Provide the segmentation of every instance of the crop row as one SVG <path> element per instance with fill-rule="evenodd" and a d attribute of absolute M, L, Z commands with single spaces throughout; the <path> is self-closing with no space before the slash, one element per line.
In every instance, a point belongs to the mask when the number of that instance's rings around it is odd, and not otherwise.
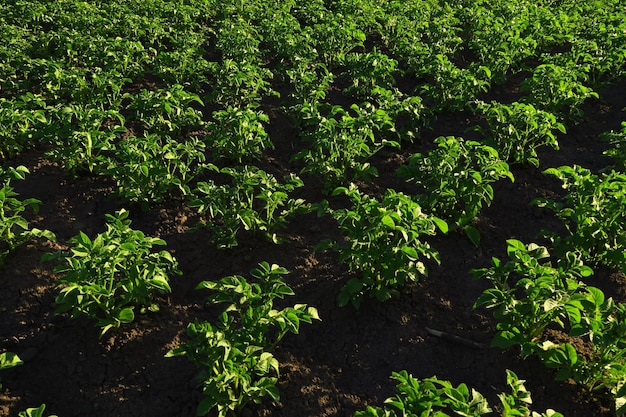
<path fill-rule="evenodd" d="M 222 1 L 90 3 L 66 0 L 52 3 L 32 1 L 5 3 L 0 8 L 4 30 L 0 44 L 0 152 L 3 159 L 0 227 L 3 258 L 29 239 L 56 239 L 52 231 L 31 228 L 22 213 L 46 202 L 19 198 L 11 183 L 29 174 L 25 167 L 12 164 L 14 156 L 36 147 L 63 166 L 70 177 L 90 175 L 111 178 L 115 184 L 114 196 L 133 209 L 145 209 L 177 195 L 203 218 L 195 227 L 210 229 L 214 245 L 221 248 L 234 247 L 245 233 L 258 232 L 280 244 L 279 230 L 296 215 L 313 212 L 335 219 L 343 239 L 321 241 L 316 250 L 333 250 L 353 274 L 338 293 L 338 304 L 359 307 L 367 298 L 383 301 L 400 294 L 406 284 L 428 274 L 426 265 L 440 260 L 428 236 L 462 232 L 478 247 L 481 233 L 473 220 L 494 198 L 493 182 L 514 179 L 510 165 L 541 166 L 537 150 L 546 145 L 558 150 L 558 137 L 583 118 L 583 102 L 599 97 L 595 90 L 623 78 L 626 58 L 626 24 L 619 0 L 581 4 L 567 0 L 556 5 L 545 2 L 462 1 L 452 4 L 432 0 L 376 2 L 363 0 L 235 2 Z M 605 133 L 613 164 L 597 174 L 578 166 L 551 168 L 544 172 L 560 179 L 568 195 L 562 200 L 539 200 L 534 203 L 555 213 L 568 230 L 563 236 L 547 230 L 551 248 L 509 240 L 509 263 L 494 259 L 492 267 L 473 271 L 493 284 L 475 303 L 493 309 L 498 331 L 493 345 L 518 348 L 522 357 L 535 355 L 562 378 L 571 378 L 591 391 L 606 390 L 612 397 L 621 416 L 626 395 L 623 335 L 624 307 L 585 282 L 595 266 L 625 271 L 626 179 L 624 172 L 626 125 L 622 131 Z M 299 304 L 281 311 L 273 308 L 273 300 L 294 293 L 281 279 L 285 269 L 265 262 L 251 272 L 251 281 L 237 275 L 198 285 L 214 292 L 208 302 L 229 304 L 215 323 L 195 322 L 186 329 L 190 340 L 169 354 L 186 356 L 200 367 L 203 395 L 197 412 L 225 415 L 267 395 L 277 401 L 278 363 L 271 352 L 287 331 L 298 333 L 299 323 L 319 319 L 315 308 Z M 45 256 L 58 262 L 57 312 L 91 317 L 103 332 L 134 320 L 135 312 L 157 310 L 152 294 L 170 291 L 168 276 L 180 272 L 172 255 L 152 248 L 167 244 L 131 228 L 127 209 L 107 215 L 107 231 L 93 238 L 82 232 L 67 242 L 69 250 Z M 398 149 L 416 143 L 441 113 L 470 114 L 476 141 L 453 136 L 436 138 L 431 150 L 409 155 L 396 174 L 414 194 L 388 189 L 375 196 L 363 191 L 379 174 L 372 157 L 383 149 Z M 393 374 L 411 404 L 430 398 L 435 406 L 480 415 L 491 409 L 478 394 L 433 378 L 421 384 L 404 373 Z M 281 179 L 257 166 L 276 145 L 269 130 L 277 120 L 289 120 L 298 132 L 288 174 Z M 545 329 L 556 326 L 566 335 L 594 345 L 594 358 L 581 358 L 573 344 L 549 341 Z M 513 372 L 507 377 L 514 394 L 501 397 L 503 407 L 521 408 L 527 394 Z M 511 100 L 484 100 L 494 88 L 505 88 L 513 77 L 523 77 Z M 308 202 L 296 196 L 305 183 L 319 184 L 325 198 Z M 393 415 L 393 411 L 372 408 L 362 415 Z M 3 355 L 3 367 L 17 365 L 17 358 Z M 389 401 L 402 411 L 411 408 L 398 398 Z M 277 102 L 282 118 L 270 117 L 272 104 Z"/>

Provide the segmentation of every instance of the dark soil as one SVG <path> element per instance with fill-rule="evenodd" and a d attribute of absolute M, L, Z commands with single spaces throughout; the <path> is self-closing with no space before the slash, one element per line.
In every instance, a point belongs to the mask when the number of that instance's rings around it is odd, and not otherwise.
<path fill-rule="evenodd" d="M 167 247 L 177 258 L 184 275 L 172 278 L 172 295 L 160 299 L 161 311 L 142 316 L 135 323 L 109 332 L 99 341 L 97 328 L 87 321 L 54 314 L 55 280 L 51 264 L 39 261 L 44 253 L 67 247 L 67 240 L 81 231 L 92 236 L 104 230 L 105 216 L 124 206 L 108 198 L 114 184 L 102 177 L 69 178 L 60 166 L 45 158 L 43 149 L 30 151 L 11 161 L 11 165 L 24 164 L 32 171 L 25 181 L 13 182 L 21 196 L 42 200 L 41 212 L 28 215 L 33 227 L 49 229 L 57 235 L 58 243 L 34 241 L 16 250 L 0 269 L 0 350 L 17 352 L 25 365 L 1 372 L 0 411 L 1 416 L 16 416 L 18 411 L 45 403 L 49 412 L 64 417 L 100 416 L 137 417 L 193 416 L 201 394 L 193 381 L 198 370 L 185 358 L 164 358 L 165 353 L 185 339 L 185 326 L 195 319 L 214 321 L 218 309 L 205 305 L 205 293 L 194 289 L 198 282 L 235 274 L 246 274 L 262 260 L 288 268 L 287 280 L 297 294 L 286 301 L 317 306 L 323 321 L 302 326 L 300 335 L 287 335 L 274 353 L 281 365 L 280 404 L 266 403 L 243 410 L 242 416 L 300 417 L 349 416 L 369 405 L 380 405 L 395 392 L 391 372 L 405 369 L 417 378 L 435 376 L 474 387 L 497 405 L 497 394 L 506 390 L 505 369 L 514 370 L 532 393 L 535 410 L 554 409 L 569 417 L 611 416 L 611 401 L 590 395 L 570 382 L 554 382 L 554 373 L 535 360 L 520 361 L 515 350 L 506 351 L 488 347 L 495 330 L 490 311 L 472 309 L 472 305 L 487 283 L 470 278 L 469 270 L 488 266 L 492 257 L 506 258 L 506 239 L 515 238 L 528 243 L 536 240 L 541 229 L 562 230 L 561 224 L 548 212 L 529 205 L 534 197 L 558 197 L 564 193 L 558 181 L 541 173 L 544 168 L 576 163 L 596 171 L 611 162 L 601 154 L 608 145 L 598 139 L 601 132 L 619 129 L 620 122 L 626 119 L 626 82 L 600 91 L 600 98 L 585 106 L 585 118 L 560 138 L 561 150 L 541 149 L 541 168 L 512 166 L 516 182 L 502 181 L 495 185 L 495 201 L 475 219 L 483 241 L 477 249 L 463 235 L 454 233 L 431 240 L 441 255 L 441 266 L 430 265 L 429 276 L 406 288 L 400 297 L 383 303 L 368 301 L 357 311 L 351 307 L 339 308 L 335 297 L 350 275 L 334 253 L 314 253 L 313 248 L 322 239 L 339 237 L 335 222 L 312 214 L 296 217 L 280 235 L 286 242 L 276 246 L 257 236 L 241 235 L 239 247 L 228 250 L 216 250 L 207 231 L 189 232 L 198 216 L 177 198 L 144 211 L 130 207 L 134 228 L 167 241 Z M 411 153 L 424 150 L 439 135 L 470 136 L 464 130 L 473 122 L 458 114 L 442 114 L 423 138 L 400 152 L 384 150 L 372 161 L 382 174 L 375 187 L 402 187 L 393 172 Z M 289 160 L 298 141 L 286 118 L 276 111 L 269 132 L 276 145 L 259 167 L 279 175 L 295 169 Z M 625 276 L 613 271 L 596 271 L 593 282 L 619 301 L 626 298 Z M 301 193 L 310 203 L 324 199 L 313 179 L 304 179 L 307 186 Z M 433 336 L 428 329 L 438 330 L 475 343 L 462 343 L 458 339 Z"/>

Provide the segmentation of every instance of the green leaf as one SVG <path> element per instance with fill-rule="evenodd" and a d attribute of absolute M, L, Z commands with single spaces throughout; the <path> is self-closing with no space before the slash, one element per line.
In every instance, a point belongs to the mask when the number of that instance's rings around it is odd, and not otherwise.
<path fill-rule="evenodd" d="M 0 354 L 0 370 L 8 369 L 17 366 L 22 365 L 23 361 L 18 357 L 18 355 L 12 352 L 4 352 Z"/>
<path fill-rule="evenodd" d="M 480 233 L 477 229 L 472 226 L 468 225 L 466 225 L 463 229 L 466 234 L 470 240 L 474 245 L 474 246 L 479 247 L 481 238 Z"/>
<path fill-rule="evenodd" d="M 123 308 L 118 315 L 118 319 L 123 323 L 129 323 L 133 321 L 135 316 L 134 317 L 134 312 L 132 308 Z"/>
<path fill-rule="evenodd" d="M 431 219 L 440 230 L 445 234 L 447 234 L 449 230 L 448 224 L 443 220 L 439 218 L 435 217 L 432 217 Z"/>
<path fill-rule="evenodd" d="M 395 224 L 393 220 L 390 215 L 385 215 L 381 220 L 382 224 L 383 224 L 389 228 L 393 229 L 394 227 L 395 229 Z"/>
<path fill-rule="evenodd" d="M 515 333 L 508 331 L 499 331 L 494 337 L 491 343 L 491 347 L 498 347 L 504 349 L 506 349 L 519 343 L 517 340 L 517 337 Z"/>

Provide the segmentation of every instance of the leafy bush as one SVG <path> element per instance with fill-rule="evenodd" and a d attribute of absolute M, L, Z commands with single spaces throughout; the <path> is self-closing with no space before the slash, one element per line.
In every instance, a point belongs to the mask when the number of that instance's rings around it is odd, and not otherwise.
<path fill-rule="evenodd" d="M 126 108 L 134 119 L 141 121 L 145 129 L 151 132 L 167 134 L 175 138 L 182 138 L 191 131 L 195 130 L 202 126 L 203 115 L 201 111 L 192 107 L 192 103 L 203 107 L 204 103 L 197 94 L 190 93 L 184 90 L 183 86 L 176 84 L 166 89 L 159 89 L 155 91 L 142 90 L 137 94 L 125 93 L 124 98 L 130 101 Z"/>
<path fill-rule="evenodd" d="M 554 133 L 555 129 L 565 134 L 565 126 L 559 122 L 554 114 L 538 109 L 530 104 L 516 102 L 509 104 L 503 104 L 495 102 L 488 104 L 480 102 L 476 108 L 485 118 L 488 128 L 477 128 L 485 137 L 485 144 L 490 145 L 498 151 L 502 159 L 511 163 L 530 163 L 535 166 L 539 165 L 536 149 L 546 145 L 558 149 L 558 142 Z"/>
<path fill-rule="evenodd" d="M 612 147 L 605 151 L 604 154 L 613 158 L 615 162 L 614 165 L 615 170 L 625 172 L 626 170 L 626 121 L 621 122 L 621 131 L 617 132 L 612 131 L 610 132 L 606 132 L 601 135 L 601 139 L 607 141 Z"/>
<path fill-rule="evenodd" d="M 243 108 L 230 106 L 226 109 L 214 112 L 212 117 L 215 119 L 214 130 L 207 139 L 209 146 L 213 149 L 214 158 L 224 158 L 238 163 L 247 162 L 259 159 L 265 149 L 272 149 L 273 145 L 264 127 L 269 121 L 269 117 L 261 111 L 257 110 L 258 104 L 252 103 Z"/>
<path fill-rule="evenodd" d="M 117 185 L 117 194 L 127 201 L 138 203 L 145 207 L 151 204 L 161 201 L 173 191 L 178 190 L 184 195 L 191 194 L 189 183 L 200 173 L 205 169 L 205 143 L 197 138 L 189 138 L 183 142 L 176 141 L 168 136 L 147 133 L 141 137 L 131 136 L 120 142 L 114 157 L 110 158 L 109 166 L 105 173 L 113 177 Z"/>
<path fill-rule="evenodd" d="M 500 159 L 497 151 L 491 147 L 474 141 L 466 141 L 461 138 L 449 137 L 440 137 L 434 140 L 438 147 L 426 156 L 418 153 L 410 156 L 408 162 L 397 170 L 397 174 L 408 182 L 417 185 L 422 192 L 415 197 L 418 203 L 427 211 L 447 221 L 451 227 L 464 228 L 474 243 L 479 244 L 479 233 L 468 224 L 477 215 L 484 204 L 490 205 L 493 199 L 493 189 L 490 184 L 502 178 L 508 178 L 514 182 L 514 176 L 510 171 L 507 163 Z"/>
<path fill-rule="evenodd" d="M 418 380 L 404 370 L 399 372 L 392 372 L 392 379 L 398 381 L 395 397 L 388 398 L 385 402 L 396 409 L 385 407 L 384 408 L 368 406 L 365 411 L 356 412 L 353 417 L 449 417 L 448 412 L 460 416 L 469 416 L 492 415 L 494 410 L 490 407 L 486 398 L 480 393 L 474 389 L 470 391 L 466 384 L 459 384 L 456 388 L 451 382 L 434 377 Z M 564 417 L 559 413 L 550 409 L 540 414 L 529 409 L 532 402 L 531 395 L 524 386 L 524 380 L 520 380 L 514 372 L 506 370 L 507 384 L 511 389 L 511 393 L 501 393 L 497 395 L 500 401 L 499 409 L 503 417 L 511 416 L 544 417 Z"/>
<path fill-rule="evenodd" d="M 357 179 L 367 179 L 378 175 L 377 171 L 367 160 L 385 146 L 399 147 L 399 142 L 385 138 L 386 134 L 394 131 L 394 122 L 386 111 L 367 102 L 360 105 L 351 105 L 349 111 L 337 105 L 331 107 L 327 115 L 324 108 L 313 108 L 303 107 L 301 112 L 312 111 L 305 118 L 306 122 L 311 126 L 312 130 L 305 132 L 304 138 L 309 147 L 297 153 L 293 159 L 304 161 L 305 165 L 303 172 L 310 173 L 318 177 L 324 184 L 324 190 L 329 191 L 336 187 Z"/>
<path fill-rule="evenodd" d="M 64 168 L 74 175 L 82 173 L 102 174 L 110 164 L 109 155 L 115 153 L 117 141 L 126 130 L 124 126 L 126 120 L 117 110 L 103 110 L 99 108 L 95 108 L 82 104 L 71 104 L 55 108 L 53 113 L 57 129 L 53 140 L 55 145 L 48 153 L 53 159 L 61 162 Z"/>
<path fill-rule="evenodd" d="M 57 252 L 44 255 L 44 260 L 55 260 L 63 262 L 54 268 L 55 273 L 63 274 L 57 282 L 57 286 L 62 287 L 56 299 L 58 313 L 70 312 L 72 318 L 82 315 L 94 320 L 101 329 L 100 337 L 110 329 L 134 321 L 136 307 L 141 312 L 158 310 L 158 305 L 154 301 L 154 293 L 167 293 L 171 291 L 169 284 L 169 274 L 180 274 L 176 261 L 168 251 L 152 252 L 152 247 L 156 245 L 161 246 L 167 243 L 161 239 L 144 236 L 143 232 L 130 228 L 129 211 L 121 210 L 114 215 L 107 214 L 107 230 L 92 239 L 82 232 L 70 239 L 70 252 Z"/>
<path fill-rule="evenodd" d="M 339 258 L 342 263 L 347 263 L 351 271 L 355 271 L 360 276 L 350 279 L 342 289 L 338 299 L 339 305 L 343 306 L 350 302 L 358 309 L 365 295 L 384 301 L 399 293 L 398 289 L 410 281 L 416 281 L 419 275 L 427 275 L 427 269 L 422 259 L 432 259 L 439 263 L 439 253 L 427 243 L 420 240 L 423 235 L 434 235 L 438 229 L 447 234 L 448 227 L 445 221 L 423 213 L 420 205 L 404 194 L 389 189 L 380 201 L 362 193 L 353 185 L 349 188 L 341 187 L 334 190 L 333 195 L 346 194 L 352 202 L 352 208 L 335 210 L 320 206 L 320 214 L 327 210 L 337 221 L 348 242 L 322 241 L 316 249 L 332 249 L 339 253 Z"/>
<path fill-rule="evenodd" d="M 494 287 L 484 291 L 474 304 L 474 309 L 483 306 L 492 309 L 497 323 L 497 332 L 491 344 L 505 349 L 516 345 L 521 347 L 521 357 L 526 357 L 537 352 L 537 344 L 547 327 L 554 324 L 564 329 L 568 318 L 587 289 L 578 279 L 592 274 L 591 268 L 585 266 L 575 254 L 570 253 L 555 266 L 547 262 L 541 262 L 550 256 L 546 248 L 535 244 L 526 245 L 515 239 L 507 240 L 507 253 L 512 260 L 505 263 L 496 258 L 492 258 L 492 267 L 472 270 L 473 277 L 489 279 Z"/>
<path fill-rule="evenodd" d="M 626 415 L 626 363 L 624 359 L 626 352 L 626 304 L 616 303 L 610 298 L 606 299 L 602 290 L 582 283 L 581 279 L 592 274 L 592 269 L 584 265 L 577 254 L 569 252 L 562 257 L 555 266 L 539 261 L 550 257 L 546 248 L 533 244 L 526 245 L 516 240 L 509 240 L 507 251 L 512 260 L 504 263 L 494 257 L 491 267 L 472 271 L 475 276 L 489 279 L 494 287 L 486 290 L 475 302 L 475 307 L 483 306 L 493 309 L 498 331 L 491 344 L 505 349 L 514 346 L 521 347 L 520 355 L 524 358 L 535 354 L 547 367 L 558 369 L 555 379 L 564 380 L 570 378 L 590 391 L 599 391 L 611 396 L 615 402 L 617 415 Z M 568 341 L 555 340 L 551 333 L 544 332 L 548 329 L 563 331 Z M 586 347 L 584 353 L 576 349 L 582 344 Z"/>
<path fill-rule="evenodd" d="M 30 93 L 26 93 L 15 99 L 7 99 L 0 96 L 0 156 L 3 158 L 11 157 L 26 149 L 34 147 L 42 138 L 50 119 L 46 116 L 47 105 L 42 96 Z"/>
<path fill-rule="evenodd" d="M 568 251 L 575 251 L 588 261 L 626 271 L 626 208 L 626 175 L 619 172 L 613 171 L 599 175 L 592 174 L 590 170 L 576 165 L 549 169 L 544 172 L 561 180 L 568 194 L 559 202 L 546 199 L 536 199 L 533 204 L 551 209 L 564 224 L 570 234 L 566 236 L 552 235 L 558 254 Z"/>
<path fill-rule="evenodd" d="M 213 294 L 207 299 L 211 303 L 228 303 L 215 325 L 196 321 L 188 325 L 187 334 L 190 340 L 167 353 L 167 357 L 184 356 L 201 368 L 198 379 L 205 397 L 198 406 L 197 415 L 206 415 L 216 408 L 218 417 L 224 417 L 232 413 L 238 412 L 250 402 L 259 403 L 267 394 L 275 401 L 279 401 L 279 393 L 276 384 L 280 365 L 271 352 L 288 332 L 298 333 L 300 324 L 319 320 L 318 311 L 313 307 L 299 304 L 279 310 L 274 308 L 274 300 L 295 294 L 282 278 L 288 270 L 262 261 L 251 273 L 252 281 L 240 276 L 229 276 L 215 282 L 203 281 L 196 288 L 213 290 Z"/>
<path fill-rule="evenodd" d="M 15 179 L 22 180 L 29 172 L 27 168 L 23 166 L 18 167 L 0 168 L 0 181 L 2 185 L 0 192 L 0 263 L 2 263 L 8 254 L 19 246 L 35 238 L 42 237 L 53 241 L 57 238 L 51 231 L 34 228 L 30 228 L 27 220 L 21 216 L 22 212 L 29 208 L 37 212 L 42 201 L 32 198 L 22 200 L 18 199 L 19 194 L 15 192 L 11 184 L 11 180 Z"/>
<path fill-rule="evenodd" d="M 568 65 L 544 64 L 538 66 L 534 69 L 532 77 L 526 79 L 521 86 L 521 91 L 530 93 L 523 100 L 532 104 L 536 107 L 554 114 L 563 115 L 576 121 L 582 119 L 583 113 L 580 107 L 587 98 L 599 98 L 598 94 L 580 82 L 589 78 L 582 68 L 583 67 L 571 61 Z"/>
<path fill-rule="evenodd" d="M 237 233 L 242 227 L 246 230 L 263 232 L 273 243 L 280 243 L 275 231 L 286 224 L 289 217 L 306 208 L 304 200 L 291 198 L 288 195 L 295 189 L 304 185 L 298 176 L 293 174 L 284 178 L 284 184 L 280 183 L 274 176 L 258 168 L 251 166 L 218 169 L 213 165 L 214 170 L 230 177 L 230 184 L 218 185 L 215 181 L 199 182 L 194 192 L 197 198 L 190 202 L 190 207 L 196 207 L 199 213 L 208 215 L 209 221 L 203 222 L 198 225 L 210 228 L 215 234 L 215 239 L 218 245 L 223 248 L 237 246 Z"/>

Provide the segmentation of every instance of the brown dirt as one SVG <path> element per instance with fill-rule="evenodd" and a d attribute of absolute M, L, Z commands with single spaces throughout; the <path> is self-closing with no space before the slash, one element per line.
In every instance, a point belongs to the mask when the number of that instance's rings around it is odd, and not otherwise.
<path fill-rule="evenodd" d="M 288 301 L 316 306 L 323 321 L 302 327 L 300 335 L 288 335 L 274 352 L 281 365 L 279 387 L 282 397 L 279 405 L 268 401 L 243 411 L 242 416 L 295 417 L 349 416 L 368 405 L 379 405 L 395 391 L 390 372 L 405 369 L 418 378 L 436 376 L 476 388 L 496 405 L 498 392 L 506 391 L 505 368 L 515 371 L 532 393 L 535 410 L 556 409 L 568 417 L 611 416 L 610 401 L 592 396 L 570 383 L 553 381 L 553 373 L 535 360 L 521 361 L 514 352 L 485 347 L 475 347 L 431 335 L 426 328 L 441 330 L 488 346 L 495 329 L 490 312 L 471 309 L 486 283 L 471 279 L 469 269 L 488 266 L 492 256 L 505 257 L 505 239 L 514 238 L 531 243 L 542 228 L 560 231 L 560 224 L 548 213 L 528 205 L 534 197 L 562 195 L 558 182 L 541 174 L 544 168 L 575 163 L 597 170 L 608 162 L 601 154 L 607 145 L 598 140 L 599 133 L 619 128 L 626 104 L 626 82 L 601 91 L 601 98 L 586 105 L 586 119 L 560 138 L 561 150 L 541 149 L 541 168 L 514 167 L 515 183 L 503 181 L 495 185 L 495 202 L 481 213 L 476 223 L 484 241 L 478 249 L 459 233 L 435 238 L 431 244 L 441 252 L 441 266 L 431 265 L 429 277 L 407 287 L 402 296 L 384 303 L 367 302 L 358 310 L 337 307 L 336 296 L 349 275 L 333 253 L 313 253 L 313 248 L 320 239 L 339 236 L 335 223 L 311 214 L 296 217 L 280 235 L 287 241 L 278 247 L 256 236 L 242 235 L 238 248 L 215 250 L 206 231 L 189 232 L 197 217 L 181 200 L 174 199 L 144 212 L 132 208 L 133 227 L 166 240 L 170 251 L 177 257 L 184 275 L 172 278 L 172 295 L 161 299 L 161 310 L 98 339 L 98 329 L 88 322 L 54 314 L 55 280 L 51 265 L 39 262 L 44 253 L 66 247 L 67 240 L 81 230 L 91 236 L 104 230 L 104 215 L 123 207 L 117 202 L 106 198 L 113 186 L 107 179 L 90 177 L 68 178 L 60 166 L 44 158 L 42 149 L 30 151 L 10 162 L 25 165 L 32 171 L 25 181 L 13 183 L 22 196 L 40 199 L 43 203 L 40 212 L 29 216 L 32 226 L 54 231 L 59 243 L 32 242 L 16 250 L 1 268 L 0 291 L 0 348 L 18 353 L 26 364 L 1 373 L 0 415 L 13 416 L 20 410 L 46 403 L 48 412 L 64 417 L 101 416 L 138 417 L 193 416 L 200 396 L 193 379 L 198 370 L 185 358 L 164 358 L 165 353 L 184 339 L 185 325 L 196 318 L 213 321 L 217 309 L 204 304 L 205 293 L 193 289 L 198 282 L 235 274 L 245 274 L 262 260 L 288 268 L 288 282 L 297 294 Z M 420 151 L 439 135 L 470 136 L 463 130 L 472 122 L 463 115 L 440 115 L 432 130 L 400 153 L 385 150 L 372 161 L 381 171 L 378 187 L 401 186 L 393 173 L 410 153 Z M 263 169 L 279 174 L 294 169 L 289 160 L 297 140 L 285 117 L 275 115 L 269 131 L 277 146 L 260 165 Z M 624 275 L 611 271 L 600 271 L 592 278 L 619 301 L 625 299 Z M 312 202 L 323 199 L 316 185 L 309 185 L 301 196 Z"/>

